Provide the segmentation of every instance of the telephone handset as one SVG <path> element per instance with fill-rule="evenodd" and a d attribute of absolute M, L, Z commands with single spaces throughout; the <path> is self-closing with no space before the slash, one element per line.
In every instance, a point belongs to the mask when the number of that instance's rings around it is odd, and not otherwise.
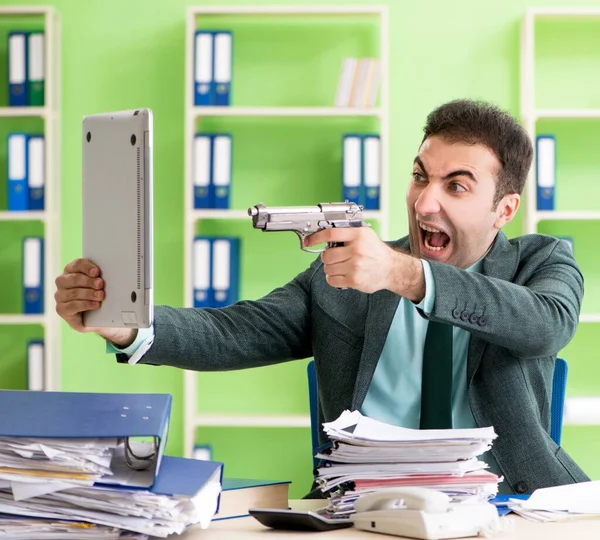
<path fill-rule="evenodd" d="M 426 540 L 437 540 L 475 536 L 492 532 L 497 529 L 499 517 L 495 506 L 489 503 L 453 503 L 447 494 L 433 489 L 421 487 L 408 487 L 404 488 L 386 488 L 361 496 L 354 502 L 355 512 L 351 517 L 355 527 L 363 530 Z"/>

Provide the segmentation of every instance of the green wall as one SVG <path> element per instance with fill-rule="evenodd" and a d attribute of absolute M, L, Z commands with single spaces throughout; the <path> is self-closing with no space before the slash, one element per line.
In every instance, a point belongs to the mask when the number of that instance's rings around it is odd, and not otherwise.
<path fill-rule="evenodd" d="M 62 141 L 62 265 L 81 254 L 81 159 L 80 124 L 83 115 L 103 111 L 144 107 L 153 108 L 155 121 L 155 201 L 156 303 L 182 306 L 183 201 L 184 54 L 187 1 L 59 0 L 53 3 L 62 15 L 63 78 Z M 519 115 L 519 25 L 525 8 L 534 3 L 521 0 L 499 2 L 423 0 L 381 1 L 390 6 L 391 116 L 391 209 L 393 238 L 406 233 L 404 195 L 425 116 L 432 108 L 449 99 L 467 96 L 491 100 Z M 281 21 L 268 28 L 262 20 L 251 24 L 238 19 L 214 23 L 235 29 L 233 99 L 237 104 L 304 105 L 330 104 L 334 96 L 341 57 L 375 52 L 377 43 L 372 24 L 361 20 L 339 26 L 327 19 L 314 25 Z M 326 199 L 337 200 L 341 132 L 377 128 L 367 120 L 334 120 L 214 119 L 201 125 L 202 129 L 220 129 L 234 132 L 234 166 L 233 207 L 242 209 L 261 201 L 270 204 L 312 204 Z M 62 386 L 64 390 L 118 392 L 171 392 L 174 400 L 168 452 L 182 454 L 182 372 L 172 368 L 117 365 L 98 337 L 77 334 L 62 324 Z M 209 429 L 198 430 L 198 442 L 211 442 L 217 459 L 226 460 L 226 475 L 293 479 L 292 496 L 301 496 L 308 488 L 311 465 L 308 429 Z M 539 75 L 546 83 L 537 87 L 542 105 L 599 106 L 597 94 L 600 33 L 587 23 L 583 30 L 545 25 L 537 42 L 544 50 Z M 307 412 L 305 361 L 237 373 L 199 374 L 199 405 L 206 411 Z M 313 259 L 299 250 L 295 235 L 262 235 L 242 222 L 202 224 L 199 231 L 241 235 L 244 273 L 242 296 L 254 299 L 289 279 Z M 560 133 L 560 145 L 568 148 L 559 160 L 559 173 L 558 204 L 562 210 L 582 207 L 593 208 L 598 189 L 593 176 L 598 164 L 596 145 L 588 142 L 600 129 L 591 121 L 581 126 L 567 122 L 542 126 Z M 570 368 L 568 395 L 600 393 L 600 381 L 589 373 L 595 373 L 595 325 L 583 325 L 565 352 Z M 597 224 L 548 225 L 544 232 L 575 235 L 575 253 L 586 275 L 586 311 L 598 311 L 600 281 L 594 252 Z M 600 449 L 600 428 L 567 427 L 563 444 L 593 478 L 600 478 L 600 465 L 594 460 Z M 18 386 L 24 371 L 18 360 L 24 336 L 4 331 L 0 335 L 4 356 L 0 373 L 7 386 Z M 0 272 L 18 286 L 18 279 L 6 259 L 18 256 L 15 247 L 2 245 Z M 19 300 L 14 290 L 2 290 L 2 300 L 12 307 Z M 505 230 L 510 237 L 520 233 L 519 218 Z M 600 7 L 600 2 L 580 1 L 577 5 Z M 544 5 L 567 5 L 548 0 Z M 37 4 L 33 0 L 9 4 Z"/>

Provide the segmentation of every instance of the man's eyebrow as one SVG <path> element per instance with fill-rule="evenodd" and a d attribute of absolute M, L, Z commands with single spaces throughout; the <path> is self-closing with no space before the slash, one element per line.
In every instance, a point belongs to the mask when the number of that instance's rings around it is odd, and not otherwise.
<path fill-rule="evenodd" d="M 424 165 L 422 161 L 418 155 L 417 157 L 415 157 L 413 164 L 417 164 L 421 169 L 424 172 L 425 176 L 428 176 L 428 174 Z"/>
<path fill-rule="evenodd" d="M 467 177 L 468 178 L 472 181 L 476 183 L 478 183 L 478 182 L 475 176 L 471 171 L 463 169 L 460 169 L 453 171 L 443 177 L 443 180 L 448 180 L 456 177 L 463 176 Z"/>

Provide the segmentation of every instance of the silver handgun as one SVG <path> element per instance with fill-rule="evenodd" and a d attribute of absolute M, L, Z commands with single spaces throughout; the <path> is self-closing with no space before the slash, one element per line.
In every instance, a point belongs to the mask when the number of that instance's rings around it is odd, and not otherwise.
<path fill-rule="evenodd" d="M 248 209 L 248 215 L 252 217 L 253 227 L 267 232 L 272 231 L 293 231 L 298 235 L 302 250 L 312 253 L 319 253 L 330 247 L 335 247 L 344 244 L 340 242 L 328 242 L 326 248 L 314 250 L 308 249 L 304 246 L 304 238 L 322 229 L 328 228 L 355 227 L 371 226 L 362 220 L 362 213 L 363 207 L 347 201 L 343 203 L 322 203 L 312 206 L 266 207 L 262 202 Z"/>

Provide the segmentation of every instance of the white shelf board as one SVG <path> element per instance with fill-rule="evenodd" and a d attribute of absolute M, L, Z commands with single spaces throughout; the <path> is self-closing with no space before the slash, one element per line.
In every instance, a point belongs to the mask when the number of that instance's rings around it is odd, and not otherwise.
<path fill-rule="evenodd" d="M 211 209 L 196 209 L 188 213 L 189 221 L 194 222 L 200 220 L 208 219 L 233 220 L 251 219 L 246 210 Z M 363 211 L 363 218 L 366 220 L 373 220 L 380 219 L 382 215 L 380 211 Z"/>
<path fill-rule="evenodd" d="M 0 211 L 0 221 L 44 221 L 48 218 L 46 212 L 42 211 Z"/>
<path fill-rule="evenodd" d="M 534 116 L 536 120 L 543 119 L 600 119 L 600 109 L 535 109 Z"/>
<path fill-rule="evenodd" d="M 0 325 L 14 325 L 37 324 L 46 324 L 46 319 L 45 315 L 41 314 L 0 314 Z"/>
<path fill-rule="evenodd" d="M 600 220 L 600 211 L 537 211 L 535 214 L 536 221 L 589 221 Z"/>
<path fill-rule="evenodd" d="M 527 9 L 527 13 L 535 17 L 591 17 L 600 17 L 600 9 L 596 8 L 562 7 L 536 7 Z"/>
<path fill-rule="evenodd" d="M 222 116 L 231 117 L 378 117 L 382 114 L 380 108 L 327 107 L 248 107 L 226 106 L 202 106 L 200 107 L 192 107 L 189 113 L 194 117 L 192 118 Z"/>
<path fill-rule="evenodd" d="M 48 14 L 52 12 L 54 8 L 47 6 L 0 6 L 0 16 L 5 15 L 24 15 L 33 16 L 31 15 L 43 16 Z"/>
<path fill-rule="evenodd" d="M 243 427 L 310 427 L 310 415 L 253 415 L 231 414 L 197 414 L 194 420 L 196 426 Z"/>
<path fill-rule="evenodd" d="M 28 106 L 24 107 L 16 107 L 4 106 L 0 108 L 0 117 L 46 117 L 48 113 L 48 109 L 44 107 L 32 107 Z"/>
<path fill-rule="evenodd" d="M 579 319 L 580 323 L 600 323 L 600 313 L 583 313 L 585 314 L 580 314 L 580 318 Z"/>
<path fill-rule="evenodd" d="M 189 8 L 189 13 L 193 15 L 329 15 L 379 15 L 385 12 L 387 6 L 351 5 L 342 6 L 314 5 L 292 5 L 288 6 L 282 5 L 269 5 L 261 6 L 255 5 L 253 6 L 196 6 Z"/>
<path fill-rule="evenodd" d="M 565 403 L 563 422 L 564 425 L 600 425 L 600 396 L 578 397 L 566 398 Z"/>

